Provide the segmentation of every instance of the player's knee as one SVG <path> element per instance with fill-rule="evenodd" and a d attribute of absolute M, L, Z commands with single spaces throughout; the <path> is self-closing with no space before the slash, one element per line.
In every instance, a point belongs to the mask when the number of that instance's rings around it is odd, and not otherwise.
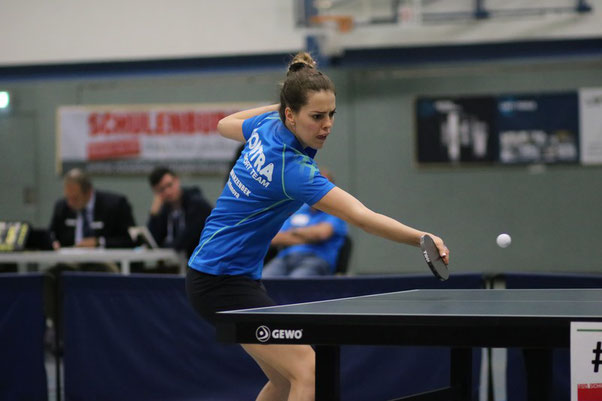
<path fill-rule="evenodd" d="M 308 375 L 301 375 L 294 378 L 291 382 L 291 390 L 292 394 L 299 395 L 303 396 L 299 399 L 308 400 L 313 400 L 315 397 L 315 378 Z"/>
<path fill-rule="evenodd" d="M 293 377 L 291 379 L 291 384 L 294 385 L 301 386 L 305 388 L 313 390 L 315 387 L 315 359 L 309 356 L 307 356 L 300 361 L 297 366 L 299 368 L 293 373 Z"/>
<path fill-rule="evenodd" d="M 279 381 L 269 380 L 266 386 L 266 391 L 274 395 L 278 399 L 287 399 L 289 394 L 290 388 L 290 384 L 288 381 L 284 380 Z"/>
<path fill-rule="evenodd" d="M 308 391 L 312 391 L 312 393 L 315 389 L 315 376 L 311 375 L 305 375 L 301 378 L 303 387 L 305 387 Z"/>

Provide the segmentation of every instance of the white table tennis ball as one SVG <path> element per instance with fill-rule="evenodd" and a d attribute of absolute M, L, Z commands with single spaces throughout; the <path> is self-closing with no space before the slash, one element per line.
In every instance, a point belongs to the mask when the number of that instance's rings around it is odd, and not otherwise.
<path fill-rule="evenodd" d="M 501 233 L 503 234 L 498 235 L 496 239 L 496 242 L 499 247 L 504 248 L 508 247 L 511 243 L 511 236 L 505 233 Z"/>

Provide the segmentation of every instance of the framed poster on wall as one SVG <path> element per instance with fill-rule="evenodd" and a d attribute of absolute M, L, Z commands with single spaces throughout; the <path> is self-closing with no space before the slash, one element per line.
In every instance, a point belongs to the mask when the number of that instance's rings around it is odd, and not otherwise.
<path fill-rule="evenodd" d="M 568 163 L 579 163 L 579 119 L 577 93 L 558 93 L 527 95 L 511 95 L 497 97 L 497 123 L 500 148 L 500 162 L 506 164 L 523 164 L 538 163 L 545 164 Z"/>
<path fill-rule="evenodd" d="M 478 97 L 460 97 L 418 98 L 416 102 L 416 124 L 417 128 L 416 149 L 417 162 L 422 163 L 491 163 L 496 161 L 498 153 L 495 118 L 495 96 L 480 96 Z"/>
<path fill-rule="evenodd" d="M 580 159 L 579 106 L 577 92 L 563 92 L 559 93 L 481 96 L 419 97 L 416 101 L 416 158 L 419 164 L 439 163 L 452 165 L 491 164 L 545 164 L 578 163 Z M 599 115 L 593 111 L 582 113 L 581 119 L 589 122 L 591 134 L 587 137 L 591 146 L 590 156 L 600 144 L 599 155 L 602 161 L 602 140 L 596 143 L 594 131 L 599 127 L 595 122 Z M 594 105 L 591 109 L 602 106 Z"/>

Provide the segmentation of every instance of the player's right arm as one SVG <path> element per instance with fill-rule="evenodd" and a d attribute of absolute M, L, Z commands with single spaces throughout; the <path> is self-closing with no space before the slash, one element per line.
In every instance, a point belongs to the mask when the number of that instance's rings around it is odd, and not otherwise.
<path fill-rule="evenodd" d="M 350 194 L 338 187 L 334 187 L 312 207 L 338 217 L 356 226 L 369 233 L 394 241 L 416 246 L 420 246 L 420 239 L 422 235 L 427 234 L 432 236 L 446 264 L 449 264 L 449 251 L 445 246 L 442 239 L 429 233 L 412 228 L 384 215 L 375 212 L 371 210 Z"/>
<path fill-rule="evenodd" d="M 278 110 L 281 104 L 274 104 L 272 105 L 259 107 L 234 113 L 221 119 L 218 123 L 217 128 L 218 132 L 224 137 L 241 142 L 245 142 L 242 127 L 244 120 L 269 112 Z"/>

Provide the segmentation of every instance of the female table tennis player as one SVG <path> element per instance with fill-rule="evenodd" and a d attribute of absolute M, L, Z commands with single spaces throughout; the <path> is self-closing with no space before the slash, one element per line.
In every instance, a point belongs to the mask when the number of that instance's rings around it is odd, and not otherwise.
<path fill-rule="evenodd" d="M 317 68 L 309 53 L 299 53 L 292 59 L 280 93 L 280 103 L 235 113 L 219 121 L 218 130 L 222 136 L 246 143 L 243 152 L 231 171 L 229 179 L 210 216 L 207 220 L 198 245 L 190 259 L 186 282 L 188 297 L 195 310 L 206 319 L 212 322 L 216 311 L 269 306 L 276 305 L 269 297 L 260 281 L 263 260 L 271 240 L 287 218 L 304 203 L 341 218 L 371 233 L 397 242 L 419 246 L 420 238 L 425 232 L 414 229 L 386 216 L 371 211 L 355 198 L 322 176 L 313 158 L 317 149 L 322 148 L 333 126 L 335 110 L 335 87 L 331 80 Z M 309 345 L 270 345 L 248 344 L 242 346 L 259 365 L 269 379 L 256 400 L 314 400 L 315 353 Z M 449 262 L 449 251 L 439 237 L 432 236 L 444 261 Z"/>

